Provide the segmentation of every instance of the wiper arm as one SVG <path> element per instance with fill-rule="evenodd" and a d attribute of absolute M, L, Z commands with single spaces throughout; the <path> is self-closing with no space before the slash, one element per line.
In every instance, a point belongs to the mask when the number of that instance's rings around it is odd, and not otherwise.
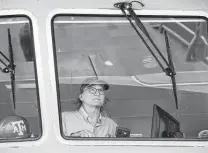
<path fill-rule="evenodd" d="M 8 73 L 9 71 L 9 65 L 8 65 L 1 59 L 0 58 L 0 63 L 4 65 L 5 67 L 4 68 L 0 67 L 0 70 L 4 73 Z M 5 54 L 4 56 L 4 53 L 0 51 L 0 55 L 8 62 L 9 62 L 9 60 L 6 56 Z"/>
<path fill-rule="evenodd" d="M 143 42 L 150 52 L 157 62 L 161 68 L 166 74 L 169 73 L 164 67 L 155 54 L 151 48 L 145 40 L 142 35 L 138 30 L 131 20 L 129 16 L 126 14 L 125 10 L 127 10 L 131 16 L 135 21 L 137 25 L 140 29 L 146 36 L 149 40 L 153 46 L 165 63 L 168 68 L 170 68 L 170 67 L 167 61 L 152 39 L 149 34 L 142 22 L 141 22 L 134 12 L 134 10 L 132 8 L 132 2 L 138 2 L 136 1 L 132 1 L 131 3 L 127 2 L 122 2 L 114 4 L 115 7 L 120 9 L 123 13 L 130 23 L 131 25 L 139 36 Z M 142 6 L 142 3 L 141 4 Z"/>
<path fill-rule="evenodd" d="M 176 105 L 176 109 L 178 109 L 178 104 L 176 90 L 176 84 L 175 77 L 176 73 L 175 73 L 173 64 L 169 47 L 168 39 L 167 38 L 167 34 L 165 34 L 166 36 L 165 35 L 167 49 L 168 57 L 169 62 L 167 61 L 161 52 L 152 39 L 147 30 L 143 24 L 137 16 L 132 8 L 132 3 L 135 2 L 140 3 L 142 7 L 143 6 L 145 5 L 138 1 L 133 1 L 131 2 L 123 2 L 115 3 L 114 6 L 115 7 L 120 9 L 128 20 L 145 45 L 148 49 L 157 62 L 161 68 L 166 74 L 167 76 L 171 77 L 173 88 Z M 136 26 L 137 25 L 139 28 L 148 39 L 149 40 L 151 44 L 163 60 L 167 67 L 168 68 L 164 68 L 164 67 L 151 48 L 142 35 L 136 27 Z M 129 13 L 131 17 L 130 19 L 130 17 L 126 14 L 125 10 L 127 10 Z M 133 18 L 136 24 L 136 25 L 134 23 L 131 20 L 132 17 Z"/>
<path fill-rule="evenodd" d="M 13 107 L 15 110 L 16 106 L 15 103 L 16 105 L 15 90 L 15 66 L 13 56 L 13 50 L 12 46 L 11 39 L 10 29 L 7 29 L 8 35 L 8 42 L 9 58 L 2 52 L 0 50 L 0 54 L 4 59 L 3 61 L 3 59 L 0 59 L 0 63 L 5 66 L 4 68 L 0 67 L 0 70 L 4 73 L 10 73 L 11 88 L 12 92 Z M 10 64 L 6 64 L 7 61 L 9 63 Z M 5 60 L 6 61 L 5 63 L 4 60 Z"/>

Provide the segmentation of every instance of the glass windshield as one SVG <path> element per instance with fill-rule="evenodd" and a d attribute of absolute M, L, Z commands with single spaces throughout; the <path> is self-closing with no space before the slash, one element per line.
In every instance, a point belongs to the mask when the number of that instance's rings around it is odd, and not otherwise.
<path fill-rule="evenodd" d="M 1 17 L 0 20 L 0 31 L 1 35 L 0 48 L 0 90 L 1 94 L 0 103 L 0 141 L 5 141 L 10 140 L 15 141 L 19 141 L 19 139 L 33 139 L 38 137 L 41 135 L 40 116 L 39 102 L 38 97 L 36 72 L 35 67 L 35 60 L 34 47 L 32 25 L 30 21 L 27 17 L 9 17 L 5 18 Z"/>
<path fill-rule="evenodd" d="M 207 129 L 207 94 L 208 53 L 207 50 L 207 20 L 203 18 L 191 17 L 160 17 L 156 16 L 146 17 L 139 17 L 149 32 L 151 37 L 167 60 L 167 50 L 165 42 L 164 31 L 168 34 L 174 67 L 175 67 L 178 98 L 179 104 L 179 110 L 176 110 L 170 78 L 162 70 L 154 58 L 125 17 L 108 16 L 92 16 L 66 15 L 64 16 L 57 16 L 53 21 L 53 35 L 55 50 L 58 81 L 59 85 L 60 111 L 62 115 L 62 128 L 64 136 L 86 136 L 104 137 L 108 136 L 113 137 L 175 137 L 179 131 L 183 138 L 197 138 L 200 131 Z M 101 120 L 101 125 L 98 124 L 99 114 L 109 119 L 109 122 Z M 105 129 L 104 123 L 111 127 L 109 131 L 103 134 L 102 128 Z M 71 115 L 77 113 L 82 114 L 82 120 Z M 99 104 L 91 104 L 97 95 Z M 100 93 L 100 88 L 105 91 L 104 99 Z M 91 100 L 87 99 L 87 95 L 91 95 Z M 97 109 L 88 109 L 89 106 Z M 96 113 L 98 108 L 97 118 Z M 94 116 L 96 121 L 93 120 Z"/>

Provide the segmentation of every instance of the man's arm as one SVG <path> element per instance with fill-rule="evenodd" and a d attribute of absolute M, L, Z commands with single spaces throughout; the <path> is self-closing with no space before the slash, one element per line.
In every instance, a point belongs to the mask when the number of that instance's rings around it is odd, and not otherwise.
<path fill-rule="evenodd" d="M 71 133 L 71 136 L 74 137 L 95 137 L 95 136 L 91 131 L 87 130 L 81 130 L 83 131 L 74 132 L 76 133 Z"/>

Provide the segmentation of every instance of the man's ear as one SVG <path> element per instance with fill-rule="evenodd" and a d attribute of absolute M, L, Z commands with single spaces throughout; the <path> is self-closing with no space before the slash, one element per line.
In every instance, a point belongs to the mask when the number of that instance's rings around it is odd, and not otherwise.
<path fill-rule="evenodd" d="M 82 94 L 79 94 L 79 98 L 82 102 L 83 100 Z"/>

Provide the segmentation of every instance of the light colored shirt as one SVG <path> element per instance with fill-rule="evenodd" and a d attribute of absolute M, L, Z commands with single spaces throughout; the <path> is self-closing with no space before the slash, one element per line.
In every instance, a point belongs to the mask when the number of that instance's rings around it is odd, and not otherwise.
<path fill-rule="evenodd" d="M 89 116 L 83 108 L 81 107 L 78 111 L 68 112 L 63 112 L 62 115 L 62 120 L 63 132 L 65 136 L 69 136 L 73 133 L 84 130 L 88 130 L 95 134 L 96 137 L 115 137 L 116 130 L 117 124 L 111 119 L 107 117 L 104 117 L 100 115 L 97 121 L 97 124 L 94 126 L 90 123 Z"/>

